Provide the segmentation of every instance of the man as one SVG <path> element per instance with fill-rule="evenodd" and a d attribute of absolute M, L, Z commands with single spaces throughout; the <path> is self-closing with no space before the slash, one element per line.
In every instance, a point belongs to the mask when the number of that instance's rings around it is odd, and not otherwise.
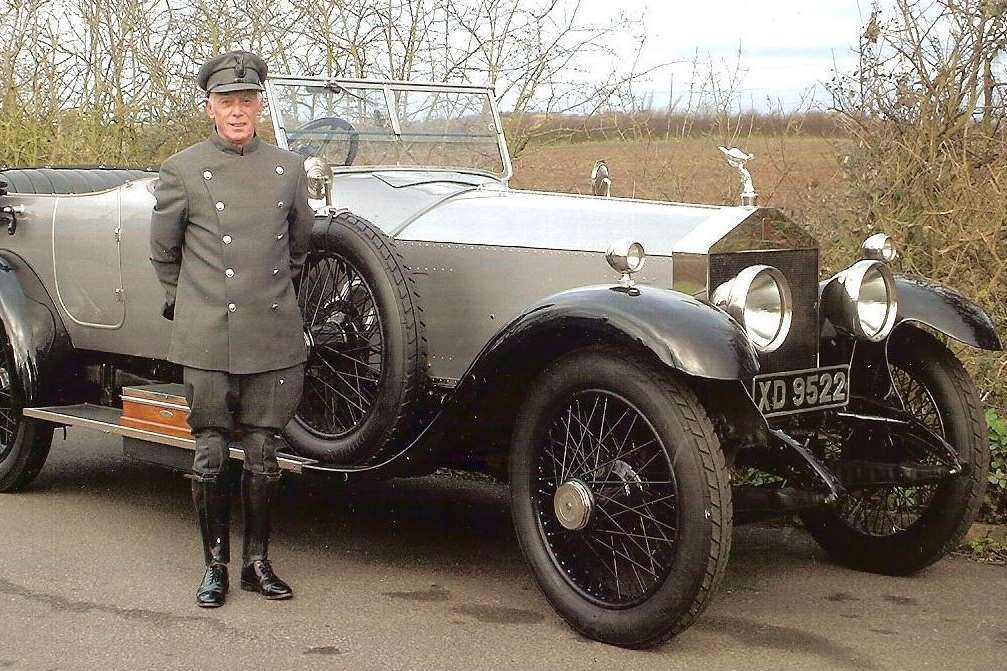
<path fill-rule="evenodd" d="M 291 598 L 291 588 L 276 576 L 267 557 L 270 507 L 280 475 L 275 451 L 284 445 L 280 433 L 293 415 L 301 395 L 307 350 L 293 283 L 306 258 L 314 215 L 307 202 L 307 185 L 301 156 L 264 142 L 255 134 L 267 64 L 251 52 L 232 51 L 211 59 L 198 71 L 198 85 L 207 93 L 206 110 L 215 127 L 209 138 L 174 155 L 162 163 L 151 224 L 151 261 L 167 295 L 163 315 L 174 322 L 167 359 L 181 365 L 195 443 L 191 493 L 202 536 L 206 569 L 196 597 L 200 607 L 222 606 L 228 589 L 229 533 L 229 495 L 222 471 L 229 457 L 229 440 L 237 440 L 244 454 L 241 488 L 244 523 L 241 589 L 258 592 L 270 600 Z"/>

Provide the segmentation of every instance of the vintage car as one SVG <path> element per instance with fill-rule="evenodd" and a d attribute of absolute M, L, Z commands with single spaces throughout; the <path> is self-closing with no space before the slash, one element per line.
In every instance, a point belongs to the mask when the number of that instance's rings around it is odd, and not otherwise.
<path fill-rule="evenodd" d="M 990 454 L 977 389 L 943 338 L 994 351 L 1002 347 L 988 314 L 954 290 L 892 270 L 896 247 L 885 234 L 871 236 L 843 271 L 820 280 L 818 244 L 802 227 L 774 209 L 758 207 L 741 150 L 724 150 L 744 180 L 739 206 L 708 206 L 510 189 L 511 165 L 493 92 L 485 87 L 281 76 L 267 84 L 276 143 L 304 155 L 317 219 L 310 257 L 296 286 L 310 353 L 302 402 L 286 432 L 285 470 L 352 478 L 421 476 L 440 468 L 477 470 L 509 482 L 516 538 L 545 597 L 575 630 L 594 639 L 626 647 L 650 647 L 682 631 L 702 612 L 725 572 L 735 523 L 796 514 L 833 559 L 854 568 L 888 574 L 911 574 L 946 555 L 961 540 L 982 501 Z M 127 456 L 184 470 L 190 466 L 192 445 L 178 367 L 165 360 L 171 324 L 160 315 L 164 295 L 149 262 L 149 226 L 156 172 L 98 169 L 6 169 L 0 203 L 8 235 L 0 251 L 0 314 L 4 335 L 0 382 L 0 491 L 24 489 L 44 465 L 55 426 L 89 427 L 122 435 Z M 607 191 L 608 173 L 596 165 L 598 191 Z"/>

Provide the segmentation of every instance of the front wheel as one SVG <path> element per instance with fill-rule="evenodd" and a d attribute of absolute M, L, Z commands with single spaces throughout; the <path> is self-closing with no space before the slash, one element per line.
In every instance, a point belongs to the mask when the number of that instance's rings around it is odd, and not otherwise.
<path fill-rule="evenodd" d="M 683 630 L 702 612 L 724 573 L 732 540 L 732 502 L 723 453 L 708 417 L 695 394 L 668 371 L 615 349 L 591 348 L 569 353 L 539 376 L 517 417 L 511 450 L 510 469 L 513 520 L 520 545 L 542 591 L 559 614 L 579 633 L 602 642 L 632 648 L 652 647 Z"/>
<path fill-rule="evenodd" d="M 967 472 L 938 483 L 873 487 L 851 491 L 836 509 L 808 512 L 802 517 L 811 534 L 833 559 L 852 568 L 884 574 L 905 575 L 920 570 L 945 556 L 960 543 L 982 504 L 990 457 L 985 421 L 976 387 L 956 356 L 934 337 L 914 327 L 905 327 L 894 334 L 888 348 L 890 377 L 883 376 L 867 387 L 873 390 L 876 400 L 910 414 L 957 449 L 959 459 Z M 817 444 L 827 463 L 860 458 L 894 463 L 915 458 L 895 436 L 851 432 L 823 436 Z M 851 398 L 850 409 L 857 410 L 856 397 Z M 931 455 L 928 461 L 938 464 Z"/>

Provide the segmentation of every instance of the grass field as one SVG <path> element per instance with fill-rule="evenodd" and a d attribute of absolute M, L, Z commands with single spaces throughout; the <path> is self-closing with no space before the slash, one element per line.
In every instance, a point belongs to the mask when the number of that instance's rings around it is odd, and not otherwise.
<path fill-rule="evenodd" d="M 595 160 L 606 159 L 612 176 L 614 196 L 716 204 L 734 204 L 738 202 L 740 185 L 737 173 L 724 160 L 714 138 L 686 138 L 658 141 L 596 141 L 532 147 L 515 159 L 512 187 L 578 193 L 590 193 L 590 174 Z M 837 140 L 827 138 L 755 136 L 738 144 L 756 157 L 748 165 L 760 196 L 760 204 L 778 207 L 797 217 L 835 190 L 841 178 L 838 156 L 841 150 Z"/>

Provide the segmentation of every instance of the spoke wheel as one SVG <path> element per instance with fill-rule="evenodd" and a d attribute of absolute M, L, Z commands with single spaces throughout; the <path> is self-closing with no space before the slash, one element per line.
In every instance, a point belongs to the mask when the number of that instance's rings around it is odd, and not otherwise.
<path fill-rule="evenodd" d="M 305 371 L 304 397 L 295 418 L 313 434 L 324 439 L 344 437 L 359 427 L 372 410 L 380 388 L 383 371 L 384 344 L 381 321 L 373 291 L 355 267 L 339 254 L 315 259 L 306 271 L 300 287 L 299 302 L 304 317 L 309 350 Z"/>
<path fill-rule="evenodd" d="M 875 487 L 853 490 L 836 508 L 812 511 L 801 515 L 809 530 L 822 547 L 837 561 L 856 569 L 894 575 L 908 575 L 931 564 L 957 548 L 981 506 L 989 467 L 989 446 L 980 402 L 975 386 L 957 358 L 936 338 L 912 326 L 897 328 L 887 347 L 890 377 L 865 386 L 878 391 L 878 399 L 908 413 L 954 446 L 967 472 L 937 483 Z M 840 425 L 821 437 L 817 447 L 827 464 L 855 458 L 892 463 L 942 464 L 935 455 L 923 453 L 895 435 L 873 431 L 845 429 Z"/>
<path fill-rule="evenodd" d="M 418 407 L 424 386 L 426 361 L 418 291 L 393 241 L 368 222 L 347 212 L 334 214 L 326 225 L 316 225 L 311 249 L 301 275 L 297 291 L 308 349 L 302 397 L 294 417 L 285 429 L 289 443 L 298 454 L 330 464 L 363 465 L 397 449 L 416 435 L 420 413 Z"/>
<path fill-rule="evenodd" d="M 648 420 L 628 400 L 605 390 L 589 390 L 576 394 L 558 414 L 537 457 L 535 507 L 556 568 L 588 599 L 607 607 L 625 607 L 641 603 L 664 582 L 673 564 L 678 517 L 675 477 L 668 452 Z M 575 514 L 573 523 L 564 516 Z"/>
<path fill-rule="evenodd" d="M 515 530 L 524 554 L 546 598 L 575 630 L 595 640 L 631 648 L 651 647 L 682 631 L 702 612 L 723 574 L 729 556 L 732 511 L 728 479 L 719 443 L 698 397 L 672 372 L 614 348 L 597 347 L 578 350 L 559 359 L 538 377 L 515 419 L 509 469 Z"/>
<path fill-rule="evenodd" d="M 12 368 L 6 359 L 0 365 L 0 462 L 7 458 L 15 448 L 19 425 L 23 418 L 19 405 L 15 400 L 13 385 L 15 378 Z"/>
<path fill-rule="evenodd" d="M 936 483 L 910 486 L 889 486 L 853 491 L 840 505 L 839 513 L 851 527 L 871 536 L 887 536 L 903 532 L 919 521 L 929 507 L 939 487 Z M 905 370 L 903 361 L 888 365 L 892 383 L 884 397 L 884 401 L 909 413 L 936 434 L 946 438 L 937 402 L 923 382 L 916 378 L 911 370 Z M 884 437 L 876 447 L 878 452 L 889 455 L 894 461 L 900 457 L 919 463 L 941 465 L 941 461 L 932 454 L 914 454 L 895 442 L 891 437 Z M 841 451 L 841 444 L 832 446 L 832 452 Z"/>

